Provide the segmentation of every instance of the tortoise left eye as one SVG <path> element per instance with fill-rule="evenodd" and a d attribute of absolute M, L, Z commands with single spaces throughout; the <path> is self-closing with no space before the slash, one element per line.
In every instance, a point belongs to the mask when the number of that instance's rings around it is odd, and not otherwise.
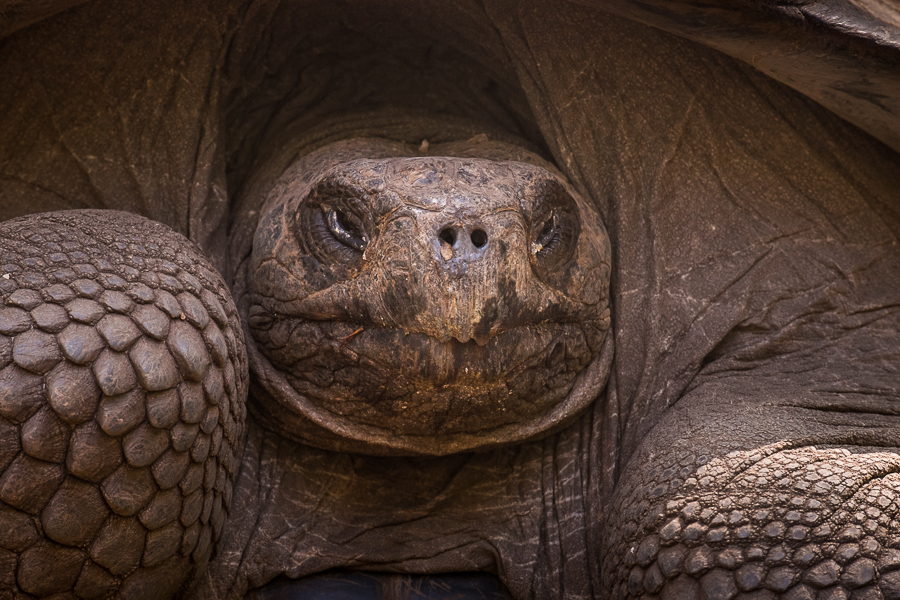
<path fill-rule="evenodd" d="M 563 185 L 554 180 L 548 180 L 541 183 L 534 192 L 534 205 L 529 218 L 531 260 L 537 274 L 546 282 L 560 289 L 566 285 L 565 266 L 577 250 L 581 230 L 576 202 Z"/>
<path fill-rule="evenodd" d="M 544 222 L 534 240 L 532 247 L 533 252 L 539 256 L 543 253 L 549 253 L 559 241 L 560 236 L 557 212 L 555 210 Z"/>

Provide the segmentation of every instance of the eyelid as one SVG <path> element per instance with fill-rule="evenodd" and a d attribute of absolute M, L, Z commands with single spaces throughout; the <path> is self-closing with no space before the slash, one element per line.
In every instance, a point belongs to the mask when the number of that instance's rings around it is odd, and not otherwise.
<path fill-rule="evenodd" d="M 538 254 L 548 248 L 552 243 L 555 238 L 556 231 L 559 225 L 558 220 L 558 215 L 556 210 L 551 210 L 550 216 L 539 223 L 540 230 L 538 231 L 532 244 L 532 252 Z M 550 227 L 546 237 L 551 238 L 547 240 L 541 239 L 545 237 L 544 231 L 549 225 Z"/>
<path fill-rule="evenodd" d="M 321 207 L 325 215 L 326 223 L 330 230 L 337 240 L 345 245 L 361 252 L 364 251 L 369 242 L 369 238 L 365 228 L 353 214 L 349 211 L 345 212 L 337 208 L 323 204 Z M 339 214 L 351 223 L 357 231 L 355 232 L 349 230 L 341 221 Z"/>

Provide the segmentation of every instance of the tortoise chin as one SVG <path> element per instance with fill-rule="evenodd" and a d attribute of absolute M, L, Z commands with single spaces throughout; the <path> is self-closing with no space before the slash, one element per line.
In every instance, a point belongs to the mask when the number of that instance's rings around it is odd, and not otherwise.
<path fill-rule="evenodd" d="M 247 327 L 256 344 L 250 353 L 259 388 L 255 394 L 265 406 L 258 418 L 283 434 L 324 448 L 382 453 L 445 453 L 489 447 L 544 435 L 564 425 L 595 397 L 604 382 L 612 347 L 605 338 L 610 321 L 608 298 L 610 251 L 607 235 L 594 210 L 552 168 L 517 148 L 508 150 L 517 160 L 498 160 L 497 144 L 491 146 L 492 159 L 440 156 L 387 158 L 384 142 L 352 139 L 320 150 L 294 163 L 270 192 L 257 229 L 249 271 L 250 288 L 244 304 Z"/>

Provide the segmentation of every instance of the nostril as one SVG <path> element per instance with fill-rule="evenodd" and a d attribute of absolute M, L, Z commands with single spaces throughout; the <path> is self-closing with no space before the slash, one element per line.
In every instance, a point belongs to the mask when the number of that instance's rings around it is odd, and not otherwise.
<path fill-rule="evenodd" d="M 488 239 L 486 232 L 480 229 L 475 229 L 471 234 L 471 240 L 473 244 L 476 248 L 480 248 L 484 247 L 487 243 Z"/>
<path fill-rule="evenodd" d="M 457 237 L 456 233 L 454 229 L 448 227 L 442 230 L 439 234 L 439 238 L 451 246 L 455 244 Z"/>

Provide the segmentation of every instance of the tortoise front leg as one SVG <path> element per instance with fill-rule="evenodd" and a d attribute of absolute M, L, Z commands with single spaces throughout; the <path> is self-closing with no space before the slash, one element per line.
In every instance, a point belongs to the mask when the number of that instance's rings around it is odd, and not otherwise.
<path fill-rule="evenodd" d="M 128 213 L 84 210 L 35 215 L 0 223 L 0 553 L 0 595 L 19 597 L 63 595 L 80 598 L 103 598 L 118 594 L 127 598 L 169 598 L 189 583 L 207 562 L 227 516 L 242 438 L 248 375 L 242 334 L 236 310 L 223 280 L 195 246 L 165 226 Z"/>
<path fill-rule="evenodd" d="M 635 598 L 737 600 L 850 600 L 900 599 L 900 451 L 897 444 L 900 422 L 895 415 L 828 410 L 827 406 L 780 400 L 774 393 L 769 401 L 700 387 L 675 407 L 643 443 L 617 489 L 607 528 L 603 569 L 611 598 Z"/>

